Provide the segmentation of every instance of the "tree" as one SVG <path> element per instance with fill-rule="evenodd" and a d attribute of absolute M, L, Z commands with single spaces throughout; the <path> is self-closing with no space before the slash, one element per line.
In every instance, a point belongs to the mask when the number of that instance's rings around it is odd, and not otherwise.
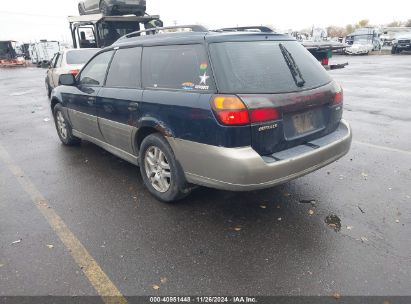
<path fill-rule="evenodd" d="M 402 26 L 402 22 L 400 21 L 394 21 L 386 25 L 389 27 L 400 27 Z"/>
<path fill-rule="evenodd" d="M 407 27 L 411 27 L 411 20 L 410 18 L 407 22 L 406 20 L 405 26 Z"/>
<path fill-rule="evenodd" d="M 346 27 L 346 30 L 347 34 L 352 34 L 350 33 L 354 32 L 354 26 L 352 24 L 348 24 Z"/>
<path fill-rule="evenodd" d="M 367 19 L 362 19 L 364 20 L 360 20 L 356 26 L 357 28 L 361 28 L 366 26 L 369 25 L 369 20 Z"/>
<path fill-rule="evenodd" d="M 345 28 L 336 26 L 330 26 L 328 27 L 327 28 L 327 33 L 329 37 L 345 37 L 347 34 L 347 30 Z"/>

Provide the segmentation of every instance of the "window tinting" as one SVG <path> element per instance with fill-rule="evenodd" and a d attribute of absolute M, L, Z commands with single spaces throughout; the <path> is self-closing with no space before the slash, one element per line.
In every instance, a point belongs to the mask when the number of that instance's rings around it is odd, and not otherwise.
<path fill-rule="evenodd" d="M 106 86 L 110 87 L 137 88 L 140 87 L 140 72 L 141 52 L 141 48 L 128 48 L 118 50 L 115 54 L 110 67 L 106 82 Z"/>
<path fill-rule="evenodd" d="M 168 46 L 146 47 L 143 52 L 143 83 L 144 87 L 177 89 L 188 90 L 200 90 L 205 91 L 214 89 L 211 77 L 211 72 L 203 45 L 176 45 L 174 46 Z"/>
<path fill-rule="evenodd" d="M 299 43 L 295 41 L 256 41 L 252 42 L 235 42 L 215 43 L 210 45 L 210 50 L 216 79 L 219 89 L 223 93 L 278 93 L 291 92 L 310 89 L 324 85 L 331 81 L 331 79 L 325 70 L 317 60 Z M 299 87 L 296 82 L 280 48 L 281 43 L 291 55 L 296 64 L 305 82 L 303 86 Z"/>
<path fill-rule="evenodd" d="M 54 68 L 56 66 L 56 62 L 59 55 L 59 53 L 56 53 L 53 57 L 51 61 L 51 66 Z"/>
<path fill-rule="evenodd" d="M 57 68 L 61 67 L 63 56 L 63 54 L 59 53 L 57 61 L 55 65 L 56 69 Z"/>
<path fill-rule="evenodd" d="M 68 51 L 66 54 L 66 60 L 67 64 L 71 65 L 80 64 L 84 64 L 95 54 L 99 51 L 98 49 L 92 50 L 76 50 Z"/>
<path fill-rule="evenodd" d="M 109 63 L 113 53 L 113 51 L 108 51 L 98 55 L 85 67 L 81 73 L 80 78 L 80 83 L 84 85 L 102 86 L 104 81 Z"/>

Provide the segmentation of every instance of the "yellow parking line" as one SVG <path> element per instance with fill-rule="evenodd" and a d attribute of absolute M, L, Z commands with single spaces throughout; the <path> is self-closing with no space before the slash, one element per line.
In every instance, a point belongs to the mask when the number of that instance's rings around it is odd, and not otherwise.
<path fill-rule="evenodd" d="M 0 158 L 6 165 L 18 181 L 26 193 L 30 196 L 32 201 L 44 217 L 63 243 L 69 252 L 97 292 L 106 304 L 126 304 L 127 301 L 116 286 L 113 283 L 83 245 L 70 230 L 58 214 L 54 210 L 49 207 L 49 203 L 26 175 L 20 167 L 15 164 L 9 154 L 0 143 Z"/>
<path fill-rule="evenodd" d="M 392 152 L 400 153 L 404 154 L 411 155 L 411 151 L 403 150 L 389 147 L 377 145 L 369 143 L 358 141 L 354 141 L 354 143 L 366 146 L 373 148 L 387 151 Z"/>

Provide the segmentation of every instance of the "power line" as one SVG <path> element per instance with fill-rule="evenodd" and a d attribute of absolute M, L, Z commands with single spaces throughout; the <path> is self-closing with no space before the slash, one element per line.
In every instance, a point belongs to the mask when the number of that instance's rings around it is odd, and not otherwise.
<path fill-rule="evenodd" d="M 18 12 L 4 11 L 0 11 L 0 14 L 15 15 L 26 16 L 39 17 L 56 18 L 66 18 L 67 16 L 49 15 L 38 14 L 34 14 Z"/>

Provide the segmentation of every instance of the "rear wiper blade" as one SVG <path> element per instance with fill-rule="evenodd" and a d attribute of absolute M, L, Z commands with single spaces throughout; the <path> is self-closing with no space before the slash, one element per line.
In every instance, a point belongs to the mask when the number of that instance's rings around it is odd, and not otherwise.
<path fill-rule="evenodd" d="M 305 82 L 306 82 L 303 77 L 291 53 L 286 49 L 284 45 L 280 43 L 279 46 L 283 56 L 289 68 L 295 82 L 298 87 L 300 87 L 304 86 Z"/>

